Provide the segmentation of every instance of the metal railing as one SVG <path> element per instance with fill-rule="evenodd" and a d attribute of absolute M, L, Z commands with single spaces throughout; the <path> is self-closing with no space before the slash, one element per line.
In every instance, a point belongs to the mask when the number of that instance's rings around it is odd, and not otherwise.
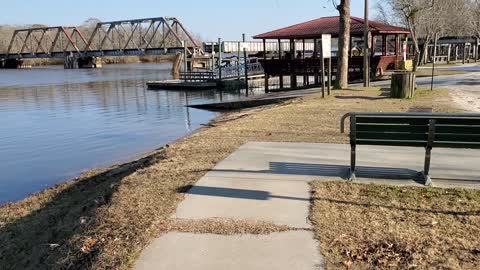
<path fill-rule="evenodd" d="M 221 68 L 222 75 L 222 79 L 229 79 L 238 77 L 242 77 L 242 79 L 245 75 L 245 65 L 243 62 L 243 64 L 227 66 Z M 260 63 L 251 63 L 247 65 L 247 71 L 249 76 L 255 75 L 259 75 L 264 74 L 264 70 L 262 64 Z M 218 68 L 214 70 L 214 71 L 216 78 L 219 78 L 219 72 Z"/>

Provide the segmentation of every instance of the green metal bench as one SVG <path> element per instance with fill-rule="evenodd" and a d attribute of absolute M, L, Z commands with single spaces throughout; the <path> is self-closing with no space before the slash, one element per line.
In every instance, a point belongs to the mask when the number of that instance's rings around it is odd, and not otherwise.
<path fill-rule="evenodd" d="M 424 167 L 424 171 L 420 173 L 426 185 L 431 185 L 430 170 L 431 151 L 433 147 L 452 148 L 480 148 L 480 114 L 457 114 L 435 113 L 348 113 L 341 119 L 341 132 L 345 133 L 345 121 L 350 118 L 351 167 L 350 165 L 349 180 L 353 181 L 356 177 L 356 145 L 363 145 L 406 146 L 413 147 L 424 147 L 426 151 Z"/>

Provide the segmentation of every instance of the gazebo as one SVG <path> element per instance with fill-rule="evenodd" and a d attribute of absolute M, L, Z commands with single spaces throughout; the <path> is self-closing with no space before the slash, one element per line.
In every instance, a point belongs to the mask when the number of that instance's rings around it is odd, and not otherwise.
<path fill-rule="evenodd" d="M 323 34 L 330 34 L 332 38 L 332 66 L 333 74 L 336 74 L 337 59 L 335 46 L 338 44 L 340 16 L 321 18 L 283 28 L 254 36 L 253 39 L 261 39 L 265 44 L 268 39 L 278 41 L 279 52 L 266 52 L 264 48 L 262 64 L 265 70 L 266 82 L 266 88 L 268 92 L 268 78 L 278 76 L 281 89 L 284 84 L 283 80 L 284 76 L 290 77 L 290 88 L 297 88 L 297 76 L 303 76 L 303 86 L 309 86 L 311 77 L 315 77 L 314 84 L 318 84 L 318 78 L 322 65 L 319 54 L 320 50 L 318 43 Z M 411 32 L 407 29 L 369 20 L 369 51 L 372 75 L 382 75 L 385 70 L 394 68 L 397 61 L 402 59 L 403 49 L 399 42 Z M 349 64 L 349 78 L 352 80 L 361 78 L 363 70 L 364 19 L 356 17 L 351 17 Z M 306 50 L 306 42 L 311 43 L 313 41 L 313 51 Z M 289 40 L 288 46 L 282 46 L 284 40 Z"/>

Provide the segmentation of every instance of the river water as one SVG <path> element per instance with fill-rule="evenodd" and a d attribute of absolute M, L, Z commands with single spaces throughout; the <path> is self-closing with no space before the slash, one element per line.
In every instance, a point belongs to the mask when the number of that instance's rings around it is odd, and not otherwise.
<path fill-rule="evenodd" d="M 108 166 L 118 162 L 130 159 L 140 154 L 160 147 L 178 138 L 188 134 L 215 117 L 215 113 L 187 108 L 184 105 L 236 99 L 240 96 L 241 92 L 223 93 L 216 91 L 188 92 L 178 91 L 148 91 L 145 86 L 146 81 L 170 78 L 170 64 L 139 64 L 137 65 L 117 65 L 107 66 L 102 69 L 82 70 L 65 70 L 61 67 L 46 67 L 27 70 L 0 70 L 0 204 L 21 199 L 30 194 L 77 176 L 86 170 Z"/>

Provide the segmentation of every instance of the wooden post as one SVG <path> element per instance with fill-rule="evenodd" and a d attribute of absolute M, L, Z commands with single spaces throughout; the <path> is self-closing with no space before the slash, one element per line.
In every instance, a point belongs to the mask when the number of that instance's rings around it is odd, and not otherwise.
<path fill-rule="evenodd" d="M 295 40 L 293 39 L 290 40 L 290 45 L 291 59 L 290 61 L 294 62 L 295 60 L 295 51 L 296 53 L 295 46 Z M 292 88 L 292 89 L 297 87 L 297 80 L 296 76 L 295 71 L 293 68 L 292 71 L 290 82 L 290 88 Z"/>
<path fill-rule="evenodd" d="M 268 75 L 269 74 L 265 73 L 265 93 L 269 93 L 269 80 Z M 267 52 L 266 41 L 267 40 L 263 39 L 263 45 L 264 54 L 263 56 L 265 62 L 267 59 Z"/>
<path fill-rule="evenodd" d="M 462 64 L 465 64 L 466 58 L 466 43 L 464 43 L 463 46 L 463 51 Z"/>
<path fill-rule="evenodd" d="M 238 42 L 237 45 L 237 80 L 239 81 L 241 80 L 240 67 L 240 52 L 241 42 Z"/>
<path fill-rule="evenodd" d="M 382 55 L 385 56 L 387 55 L 388 48 L 386 35 L 383 35 L 382 38 Z"/>
<path fill-rule="evenodd" d="M 320 47 L 321 55 L 321 74 L 322 92 L 322 98 L 326 97 L 325 96 L 325 60 L 323 52 L 323 43 Z"/>
<path fill-rule="evenodd" d="M 247 98 L 249 94 L 248 75 L 248 63 L 246 47 L 244 46 L 243 50 L 244 58 L 244 65 L 245 73 L 244 71 L 245 78 L 246 94 Z M 242 34 L 242 40 L 244 44 L 246 40 L 246 38 L 245 34 Z"/>
<path fill-rule="evenodd" d="M 314 39 L 314 57 L 313 57 L 315 60 L 318 59 L 318 40 L 316 39 Z M 318 68 L 315 64 L 314 73 L 314 84 L 317 85 L 319 84 Z"/>
<path fill-rule="evenodd" d="M 455 62 L 459 61 L 458 60 L 458 45 L 455 45 Z"/>
<path fill-rule="evenodd" d="M 332 84 L 331 85 L 332 81 L 332 61 L 331 57 L 329 58 L 328 59 L 328 88 L 327 87 L 328 91 L 328 95 L 330 95 L 331 94 Z"/>
<path fill-rule="evenodd" d="M 182 41 L 182 45 L 184 49 L 184 72 L 187 72 L 188 71 L 188 67 L 187 58 L 188 57 L 187 52 L 187 45 L 186 41 Z"/>
<path fill-rule="evenodd" d="M 279 53 L 279 60 L 282 60 L 283 49 L 282 46 L 281 41 L 282 40 L 278 39 Z M 283 74 L 280 74 L 279 78 L 280 88 L 281 89 L 285 88 L 284 87 L 283 76 Z M 281 65 L 281 61 L 279 61 L 280 63 Z"/>
<path fill-rule="evenodd" d="M 447 50 L 447 64 L 450 64 L 451 58 L 451 44 L 449 44 Z"/>
<path fill-rule="evenodd" d="M 305 61 L 305 39 L 302 39 L 302 60 Z M 308 77 L 305 73 L 303 76 L 303 84 L 304 86 L 308 85 Z"/>
<path fill-rule="evenodd" d="M 222 66 L 221 68 L 222 64 L 222 42 L 221 38 L 218 38 L 218 49 L 219 53 L 218 60 L 219 78 L 219 81 L 222 81 Z"/>

